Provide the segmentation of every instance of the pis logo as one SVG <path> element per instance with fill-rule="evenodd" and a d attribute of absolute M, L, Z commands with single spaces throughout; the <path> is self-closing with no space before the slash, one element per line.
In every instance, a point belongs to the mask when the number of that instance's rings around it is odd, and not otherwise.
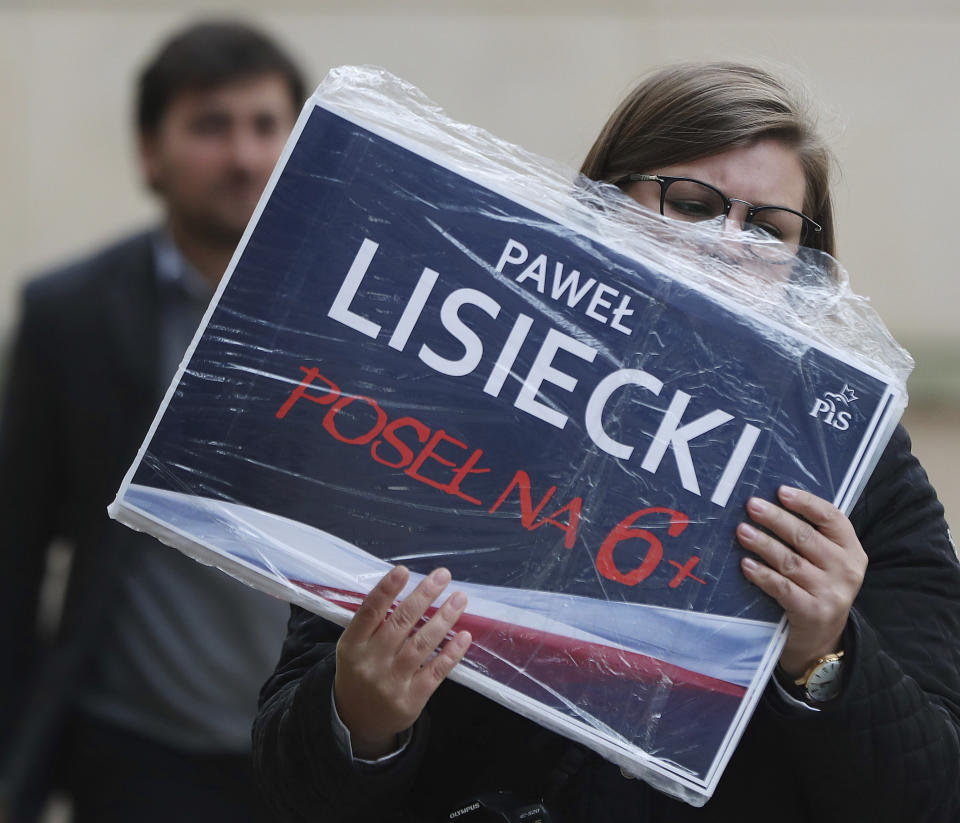
<path fill-rule="evenodd" d="M 845 383 L 840 393 L 828 392 L 816 400 L 810 412 L 810 416 L 821 419 L 824 424 L 829 425 L 838 430 L 843 431 L 848 430 L 852 412 L 848 410 L 851 404 L 858 399 L 854 390 Z"/>

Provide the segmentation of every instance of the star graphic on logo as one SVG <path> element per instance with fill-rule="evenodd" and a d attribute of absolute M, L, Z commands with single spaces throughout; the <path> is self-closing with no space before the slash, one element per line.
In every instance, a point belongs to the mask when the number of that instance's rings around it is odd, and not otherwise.
<path fill-rule="evenodd" d="M 855 393 L 853 388 L 851 388 L 848 384 L 844 384 L 842 391 L 840 392 L 840 396 L 844 403 L 848 404 L 858 399 L 858 397 Z"/>

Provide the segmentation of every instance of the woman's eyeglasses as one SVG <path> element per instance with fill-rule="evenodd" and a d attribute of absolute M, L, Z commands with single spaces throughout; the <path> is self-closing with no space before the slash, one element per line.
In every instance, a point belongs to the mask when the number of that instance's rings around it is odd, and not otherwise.
<path fill-rule="evenodd" d="M 774 261 L 786 261 L 792 259 L 800 246 L 806 246 L 823 229 L 815 221 L 798 211 L 783 206 L 756 206 L 737 198 L 729 198 L 710 184 L 691 178 L 635 173 L 620 179 L 619 184 L 634 182 L 658 183 L 660 188 L 660 212 L 663 216 L 687 222 L 700 222 L 728 216 L 734 202 L 747 207 L 742 223 L 761 233 L 760 242 L 747 244 L 757 257 Z M 769 242 L 770 237 L 780 243 Z"/>

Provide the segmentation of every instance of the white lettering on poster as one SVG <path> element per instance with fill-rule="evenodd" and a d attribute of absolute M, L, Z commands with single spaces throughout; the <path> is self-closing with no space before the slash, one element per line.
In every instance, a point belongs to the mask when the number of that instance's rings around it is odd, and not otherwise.
<path fill-rule="evenodd" d="M 552 271 L 549 294 L 553 300 L 563 300 L 569 308 L 576 308 L 592 290 L 592 295 L 583 312 L 593 320 L 605 324 L 609 323 L 611 327 L 624 334 L 631 334 L 633 330 L 620 322 L 635 313 L 630 307 L 630 295 L 621 295 L 618 289 L 599 282 L 593 277 L 583 279 L 579 270 L 565 268 L 563 261 L 554 261 Z M 530 280 L 540 294 L 547 294 L 550 262 L 545 254 L 539 254 L 513 278 L 519 284 Z M 522 266 L 528 260 L 530 252 L 522 243 L 512 238 L 507 241 L 496 266 L 496 272 L 509 274 L 506 269 Z M 613 302 L 618 297 L 622 297 L 615 308 Z"/>
<path fill-rule="evenodd" d="M 692 420 L 682 420 L 693 396 L 678 389 L 663 412 L 647 404 L 632 406 L 661 417 L 640 464 L 642 470 L 656 475 L 669 449 L 684 489 L 701 496 L 700 479 L 690 448 L 691 440 L 709 435 L 714 443 L 729 443 L 729 455 L 714 484 L 710 499 L 715 504 L 725 507 L 749 459 L 761 430 L 748 422 L 738 427 L 732 414 L 717 408 Z M 500 397 L 509 375 L 517 376 L 521 384 L 513 403 L 515 408 L 561 430 L 570 418 L 556 399 L 544 393 L 545 384 L 576 396 L 582 381 L 572 373 L 575 358 L 591 364 L 599 353 L 594 347 L 553 327 L 548 328 L 528 370 L 521 378 L 513 369 L 534 325 L 534 319 L 522 313 L 516 317 L 491 366 L 482 391 L 493 397 Z M 482 368 L 487 343 L 462 315 L 473 310 L 498 320 L 502 307 L 492 296 L 473 288 L 458 288 L 445 296 L 439 310 L 440 325 L 464 350 L 456 359 L 443 356 L 423 342 L 416 356 L 433 371 L 453 377 L 464 377 Z M 602 377 L 591 390 L 584 409 L 584 428 L 592 442 L 601 450 L 619 460 L 631 460 L 637 445 L 619 442 L 604 429 L 603 418 L 616 393 L 633 386 L 659 397 L 664 383 L 654 375 L 639 369 L 620 369 Z M 330 318 L 368 337 L 377 339 L 383 327 L 352 309 L 379 246 L 375 241 L 364 239 L 327 313 Z M 591 278 L 582 284 L 578 271 L 563 273 L 561 262 L 555 265 L 553 299 L 567 294 L 567 303 L 572 309 L 593 289 L 586 314 L 605 323 L 608 318 L 598 312 L 613 306 L 606 298 L 618 296 L 618 291 Z M 387 345 L 403 352 L 441 278 L 439 273 L 425 266 L 396 322 Z M 529 256 L 528 250 L 512 238 L 506 245 L 496 269 L 501 272 L 508 265 L 521 266 Z M 547 260 L 541 254 L 517 276 L 517 281 L 532 279 L 543 293 L 546 288 Z M 620 305 L 625 311 L 610 313 L 615 322 L 628 314 L 629 295 L 624 295 Z"/>

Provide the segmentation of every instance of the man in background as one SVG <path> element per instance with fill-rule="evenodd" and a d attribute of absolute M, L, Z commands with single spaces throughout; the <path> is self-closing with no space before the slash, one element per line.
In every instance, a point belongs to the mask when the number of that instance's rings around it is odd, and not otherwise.
<path fill-rule="evenodd" d="M 140 76 L 136 113 L 141 164 L 145 180 L 164 204 L 165 220 L 160 227 L 127 238 L 28 284 L 11 358 L 0 426 L 0 816 L 9 821 L 31 820 L 57 781 L 71 796 L 75 821 L 249 821 L 265 819 L 251 780 L 248 749 L 258 690 L 276 663 L 286 624 L 287 606 L 107 519 L 106 512 L 263 190 L 306 94 L 301 76 L 291 59 L 261 32 L 233 22 L 192 25 L 168 40 Z M 38 635 L 39 596 L 51 543 L 56 539 L 72 547 L 72 564 L 58 628 L 48 644 Z"/>

